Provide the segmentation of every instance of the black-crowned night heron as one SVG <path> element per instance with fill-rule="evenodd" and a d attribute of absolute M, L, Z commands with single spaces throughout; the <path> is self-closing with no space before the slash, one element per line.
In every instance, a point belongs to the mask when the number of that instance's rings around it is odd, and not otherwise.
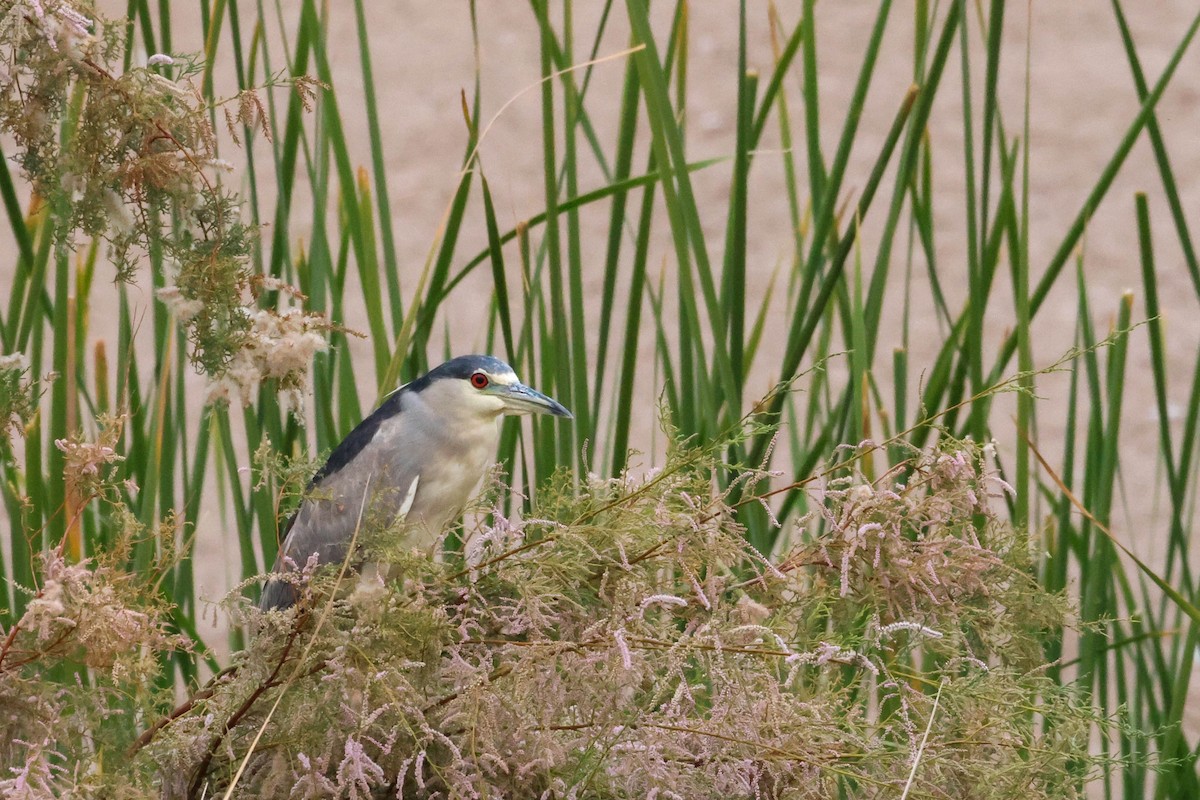
<path fill-rule="evenodd" d="M 571 418 L 571 413 L 555 400 L 522 384 L 511 367 L 493 356 L 469 355 L 451 360 L 394 391 L 335 448 L 310 483 L 300 507 L 291 520 L 273 570 L 278 573 L 304 566 L 315 553 L 319 564 L 342 564 L 363 520 L 371 520 L 372 526 L 389 527 L 401 521 L 406 543 L 429 547 L 463 510 L 496 453 L 503 415 L 545 413 Z M 296 588 L 288 581 L 268 580 L 259 605 L 264 609 L 287 608 L 296 602 Z"/>

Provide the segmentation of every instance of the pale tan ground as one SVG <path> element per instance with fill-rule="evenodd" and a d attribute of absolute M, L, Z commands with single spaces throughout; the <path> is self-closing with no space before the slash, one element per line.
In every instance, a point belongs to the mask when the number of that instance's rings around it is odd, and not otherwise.
<path fill-rule="evenodd" d="M 1034 3 L 1031 38 L 1025 3 L 1008 5 L 1000 93 L 1008 134 L 1021 132 L 1026 44 L 1031 46 L 1030 256 L 1036 281 L 1139 107 L 1108 3 Z M 472 88 L 476 69 L 466 2 L 369 2 L 376 83 L 382 113 L 402 285 L 412 291 L 458 177 L 466 139 L 459 93 Z M 1180 422 L 1200 338 L 1197 302 L 1175 239 L 1149 143 L 1142 137 L 1090 224 L 1084 256 L 1086 289 L 1102 330 L 1113 317 L 1122 291 L 1135 291 L 1135 318 L 1144 317 L 1133 202 L 1136 190 L 1150 193 L 1172 370 L 1171 396 Z M 1114 532 L 1151 563 L 1160 561 L 1165 533 L 1147 338 L 1144 329 L 1133 334 L 1124 418 L 1122 491 L 1126 502 L 1114 518 Z M 689 68 L 689 159 L 726 155 L 732 151 L 737 36 L 735 4 L 713 0 L 691 4 L 693 46 Z M 929 127 L 935 162 L 935 204 L 938 257 L 952 309 L 962 302 L 966 241 L 959 51 L 955 47 Z M 518 97 L 493 124 L 480 152 L 502 225 L 514 224 L 542 210 L 540 96 L 536 88 Z M 478 4 L 484 122 L 539 77 L 538 32 L 526 3 L 486 0 Z M 818 5 L 823 150 L 830 160 L 876 9 L 875 3 L 831 1 Z M 847 196 L 860 190 L 911 76 L 912 21 L 910 4 L 897 2 L 846 180 Z M 791 243 L 777 134 L 769 134 L 754 164 L 748 298 L 752 308 L 761 300 L 775 268 L 789 261 Z M 1191 223 L 1200 207 L 1200 105 L 1200 56 L 1193 47 L 1159 106 L 1159 117 Z M 349 2 L 330 2 L 330 45 L 337 95 L 355 160 L 370 162 L 353 13 Z M 1156 79 L 1196 9 L 1194 2 L 1125 3 L 1149 81 Z M 219 597 L 239 573 L 235 544 L 215 508 L 208 507 L 198 525 L 199 576 L 208 597 Z M 1065 279 L 1037 317 L 1035 362 L 1049 364 L 1074 345 L 1075 282 Z M 485 310 L 491 284 L 483 271 L 463 285 L 445 308 L 454 351 L 473 352 L 483 341 L 472 312 Z M 720 255 L 730 168 L 718 167 L 695 176 L 711 253 Z M 587 103 L 603 143 L 612 143 L 623 62 L 597 67 Z M 930 315 L 923 270 L 914 274 L 915 317 L 929 319 L 930 336 L 914 324 L 909 343 L 914 376 L 931 363 L 932 345 L 944 336 Z M 1044 379 L 1039 386 L 1041 435 L 1053 462 L 1064 419 L 1065 379 Z M 597 301 L 607 208 L 583 213 L 587 295 Z M 773 66 L 765 1 L 750 2 L 750 65 L 766 77 Z M 789 320 L 775 314 L 751 384 L 765 391 L 773 382 Z M 999 275 L 996 307 L 989 309 L 986 351 L 994 351 L 1013 318 L 1005 274 Z M 884 310 L 885 329 L 877 359 L 881 381 L 889 381 L 891 348 L 902 344 L 899 303 Z M 455 264 L 460 265 L 484 245 L 482 218 L 476 206 L 469 215 Z M 653 431 L 655 390 L 649 374 L 636 401 L 645 411 L 636 435 L 647 446 Z M 196 16 L 191 8 L 177 10 L 177 50 L 198 47 Z M 588 43 L 601 3 L 576 3 L 577 43 Z M 802 129 L 799 72 L 785 84 L 797 137 Z M 661 228 L 652 245 L 651 264 L 673 264 L 670 235 Z M 293 238 L 305 238 L 311 205 L 301 197 L 294 212 Z M 977 114 L 984 58 L 976 36 L 971 66 Z M 875 257 L 869 243 L 889 199 L 883 194 L 868 221 L 864 260 Z M 599 53 L 619 52 L 629 39 L 617 20 Z M 364 397 L 373 396 L 367 343 L 359 343 Z M 891 298 L 901 297 L 904 253 L 896 249 Z M 652 369 L 653 341 L 648 327 L 641 342 L 642 369 Z M 795 0 L 779 3 L 783 19 L 793 25 L 802 4 Z M 283 0 L 284 19 L 295 19 L 296 0 Z M 584 191 L 598 185 L 596 172 L 581 178 Z M 1002 427 L 997 433 L 1004 451 L 1013 432 Z M 233 92 L 232 74 L 217 74 Z"/>

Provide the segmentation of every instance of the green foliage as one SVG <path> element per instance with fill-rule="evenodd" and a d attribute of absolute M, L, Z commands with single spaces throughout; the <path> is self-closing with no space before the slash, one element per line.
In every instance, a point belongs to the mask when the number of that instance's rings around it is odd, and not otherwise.
<path fill-rule="evenodd" d="M 996 92 L 1022 75 L 1002 54 L 1006 2 L 913 5 L 912 88 L 893 97 L 878 93 L 879 58 L 898 27 L 893 2 L 878 3 L 847 98 L 821 106 L 834 78 L 820 72 L 821 4 L 768 10 L 773 58 L 753 69 L 745 3 L 736 16 L 735 131 L 727 153 L 696 161 L 688 89 L 697 34 L 688 4 L 603 3 L 600 25 L 585 29 L 573 4 L 532 3 L 527 45 L 539 54 L 543 210 L 511 225 L 489 187 L 480 139 L 506 135 L 504 116 L 482 126 L 484 76 L 463 94 L 465 158 L 423 269 L 409 273 L 399 259 L 387 170 L 394 143 L 380 118 L 367 4 L 133 3 L 111 23 L 84 0 L 0 0 L 0 200 L 15 243 L 8 303 L 0 312 L 0 487 L 9 542 L 0 552 L 2 779 L 34 796 L 157 797 L 233 786 L 237 791 L 359 795 L 398 776 L 415 795 L 487 788 L 514 796 L 819 796 L 1075 797 L 1097 773 L 1106 796 L 1198 796 L 1194 734 L 1182 724 L 1200 630 L 1191 557 L 1200 379 L 1167 370 L 1167 354 L 1193 345 L 1162 323 L 1154 180 L 1135 203 L 1144 308 L 1133 296 L 1099 299 L 1067 265 L 1134 146 L 1148 137 L 1175 236 L 1197 292 L 1200 268 L 1156 109 L 1200 23 L 1181 30 L 1161 74 L 1147 77 L 1119 1 L 1111 5 L 1140 105 L 1045 264 L 1030 263 L 1030 108 L 1014 121 Z M 506 429 L 499 456 L 517 491 L 498 491 L 489 522 L 443 563 L 417 557 L 384 532 L 364 531 L 366 549 L 402 573 L 391 586 L 357 585 L 355 575 L 307 575 L 320 602 L 298 616 L 260 620 L 237 595 L 207 612 L 194 563 L 198 544 L 220 551 L 245 596 L 275 556 L 280 527 L 308 475 L 380 394 L 466 346 L 493 350 L 577 412 L 574 425 Z M 1153 383 L 1166 555 L 1133 571 L 1119 554 L 1128 386 Z M 947 93 L 961 93 L 966 241 L 965 303 L 950 288 L 933 190 L 947 172 L 927 127 Z M 1066 402 L 1041 403 L 1033 330 L 1055 288 L 1078 296 Z M 331 17 L 354 8 L 369 153 L 356 152 L 346 131 L 358 113 L 334 79 Z M 781 262 L 760 302 L 747 288 L 753 235 L 776 236 Z M 464 333 L 458 287 L 484 270 L 496 292 Z M 760 375 L 797 390 L 769 395 L 765 423 L 730 438 L 728 431 L 758 397 Z M 660 396 L 669 434 L 637 443 L 640 415 Z M 730 180 L 726 209 L 701 204 L 700 175 Z M 171 35 L 185 23 L 201 34 L 203 56 L 176 54 Z M 772 203 L 785 207 L 789 224 L 765 233 L 751 226 Z M 647 452 L 659 473 L 629 474 L 631 442 Z M 370 331 L 370 366 L 353 359 L 348 334 Z M 783 196 L 756 190 L 764 170 L 787 175 Z M 618 96 L 605 97 L 596 70 L 623 70 Z M 1150 381 L 1132 373 L 1143 331 L 1149 343 Z M 999 434 L 1016 457 L 999 464 L 985 444 Z M 872 102 L 892 118 L 885 130 L 864 129 Z M 998 395 L 1018 390 L 1016 436 Z M 1136 532 L 1157 517 L 1131 497 Z M 924 361 L 907 345 L 920 336 L 937 354 Z M 207 647 L 227 633 L 230 664 Z M 141 285 L 104 292 L 109 275 Z M 488 246 L 465 253 L 468 231 Z"/>
<path fill-rule="evenodd" d="M 21 353 L 0 356 L 0 433 L 9 438 L 14 434 L 20 434 L 33 417 L 37 409 L 37 398 L 28 376 L 29 367 Z"/>
<path fill-rule="evenodd" d="M 161 574 L 162 564 L 139 575 L 123 567 L 139 525 L 118 507 L 111 518 L 125 533 L 122 543 L 101 558 L 70 564 L 60 548 L 43 557 L 37 589 L 16 587 L 31 594 L 23 616 L 8 629 L 0 649 L 0 760 L 8 767 L 0 788 L 9 797 L 56 797 L 72 791 L 88 796 L 106 796 L 103 786 L 111 786 L 122 755 L 137 735 L 138 720 L 155 717 L 172 696 L 155 681 L 163 666 L 162 658 L 190 646 L 187 638 L 171 632 L 165 603 L 152 576 Z M 87 675 L 86 680 L 55 680 L 55 676 Z M 129 775 L 120 775 L 118 785 L 130 782 Z"/>

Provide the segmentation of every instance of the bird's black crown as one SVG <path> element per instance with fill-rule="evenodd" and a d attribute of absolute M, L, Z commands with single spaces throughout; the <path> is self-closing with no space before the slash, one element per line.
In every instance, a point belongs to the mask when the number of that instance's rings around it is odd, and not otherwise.
<path fill-rule="evenodd" d="M 469 379 L 472 374 L 481 369 L 492 375 L 512 373 L 513 369 L 502 360 L 494 356 L 473 354 L 456 357 L 436 367 L 409 385 L 410 390 L 418 392 L 433 382 L 443 379 Z"/>

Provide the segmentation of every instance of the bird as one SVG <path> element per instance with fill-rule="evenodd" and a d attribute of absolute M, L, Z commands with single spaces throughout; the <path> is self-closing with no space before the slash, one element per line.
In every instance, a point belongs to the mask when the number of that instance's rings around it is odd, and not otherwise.
<path fill-rule="evenodd" d="M 427 547 L 436 542 L 446 527 L 460 515 L 496 454 L 504 416 L 538 413 L 571 419 L 571 412 L 555 400 L 521 383 L 512 367 L 493 355 L 465 355 L 450 360 L 395 390 L 336 446 L 310 481 L 298 509 L 290 519 L 272 572 L 276 575 L 305 566 L 315 553 L 317 564 L 342 564 L 365 519 L 386 529 L 400 521 L 406 543 Z M 295 582 L 275 577 L 267 581 L 258 606 L 265 611 L 290 608 L 299 600 Z"/>

